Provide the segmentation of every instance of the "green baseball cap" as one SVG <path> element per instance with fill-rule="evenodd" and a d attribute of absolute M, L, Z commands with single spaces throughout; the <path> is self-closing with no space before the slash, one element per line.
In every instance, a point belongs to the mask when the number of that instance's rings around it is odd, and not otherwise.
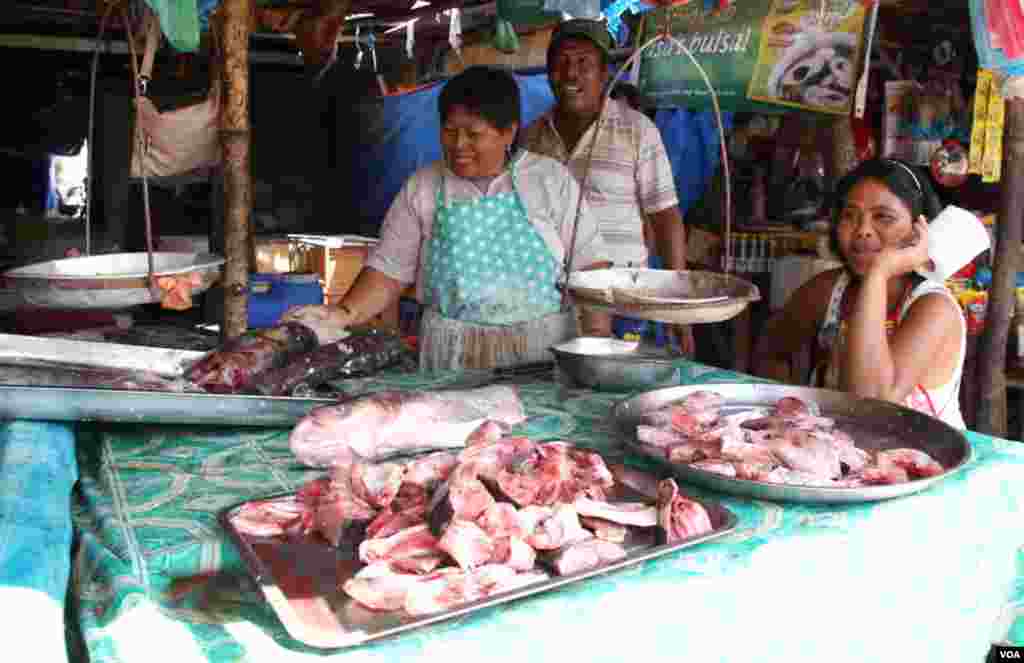
<path fill-rule="evenodd" d="M 606 58 L 610 58 L 613 45 L 612 37 L 608 30 L 607 25 L 602 20 L 582 19 L 572 19 L 563 22 L 558 25 L 552 35 L 547 54 L 548 63 L 563 41 L 570 38 L 587 39 L 596 45 Z"/>

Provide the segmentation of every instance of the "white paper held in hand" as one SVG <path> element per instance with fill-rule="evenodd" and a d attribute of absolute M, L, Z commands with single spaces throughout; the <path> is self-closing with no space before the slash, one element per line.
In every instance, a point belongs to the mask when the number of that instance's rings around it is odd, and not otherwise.
<path fill-rule="evenodd" d="M 950 205 L 931 221 L 928 228 L 928 252 L 932 263 L 916 270 L 918 274 L 932 280 L 943 282 L 965 266 L 984 251 L 990 248 L 990 237 L 983 223 L 974 213 L 956 206 Z"/>

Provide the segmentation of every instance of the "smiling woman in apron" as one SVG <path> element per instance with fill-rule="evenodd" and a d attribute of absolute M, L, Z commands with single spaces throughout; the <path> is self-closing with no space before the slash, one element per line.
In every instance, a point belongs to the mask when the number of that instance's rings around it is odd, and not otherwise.
<path fill-rule="evenodd" d="M 549 359 L 548 347 L 577 336 L 576 312 L 564 309 L 559 288 L 569 247 L 573 247 L 573 269 L 605 265 L 604 245 L 584 201 L 577 215 L 578 186 L 568 170 L 553 159 L 513 148 L 520 124 L 519 89 L 514 77 L 505 71 L 472 66 L 446 84 L 439 97 L 443 159 L 418 170 L 403 186 L 384 219 L 379 241 L 350 291 L 337 306 L 301 306 L 289 310 L 283 318 L 335 330 L 366 322 L 395 302 L 406 285 L 413 283 L 424 311 L 420 331 L 420 366 L 425 369 L 489 368 L 503 367 Z"/>
<path fill-rule="evenodd" d="M 791 374 L 790 357 L 808 344 L 815 354 L 811 385 L 892 401 L 923 412 L 961 429 L 965 428 L 959 401 L 959 390 L 966 350 L 966 325 L 958 303 L 943 283 L 928 280 L 913 272 L 929 260 L 927 248 L 928 222 L 940 212 L 940 205 L 925 173 L 899 160 L 881 159 L 864 162 L 837 183 L 832 243 L 846 266 L 819 274 L 796 291 L 778 314 L 765 324 L 755 350 L 753 373 L 787 382 L 801 382 Z"/>

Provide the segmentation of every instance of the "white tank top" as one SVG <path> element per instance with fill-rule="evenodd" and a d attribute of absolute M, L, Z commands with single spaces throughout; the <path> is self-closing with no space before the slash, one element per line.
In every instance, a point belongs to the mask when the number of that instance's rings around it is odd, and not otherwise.
<path fill-rule="evenodd" d="M 956 367 L 949 381 L 939 387 L 927 389 L 918 384 L 905 399 L 904 405 L 935 417 L 959 429 L 967 428 L 960 409 L 959 394 L 966 351 L 966 323 L 962 314 L 957 317 L 960 322 L 960 334 L 959 355 Z M 820 350 L 831 353 L 838 339 L 840 346 L 845 343 L 845 325 L 841 319 L 841 306 L 844 294 L 851 280 L 848 272 L 843 271 L 834 284 L 827 312 L 818 333 L 817 339 Z M 908 294 L 899 311 L 898 322 L 902 322 L 914 302 L 921 297 L 930 294 L 939 294 L 946 297 L 959 309 L 959 304 L 943 283 L 925 279 Z M 838 373 L 835 367 L 829 367 L 824 376 L 819 376 L 825 388 L 838 389 Z"/>

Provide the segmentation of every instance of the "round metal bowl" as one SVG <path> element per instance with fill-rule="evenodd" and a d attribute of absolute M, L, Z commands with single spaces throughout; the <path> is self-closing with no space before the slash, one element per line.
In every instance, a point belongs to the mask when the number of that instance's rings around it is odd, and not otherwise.
<path fill-rule="evenodd" d="M 611 412 L 614 425 L 627 447 L 668 467 L 682 480 L 717 491 L 757 499 L 788 502 L 829 503 L 870 502 L 908 495 L 924 490 L 956 473 L 971 460 L 972 449 L 964 433 L 933 417 L 886 401 L 858 397 L 838 391 L 776 384 L 717 383 L 657 389 L 620 401 Z M 725 412 L 756 407 L 771 407 L 782 397 L 792 396 L 817 406 L 821 415 L 835 419 L 838 428 L 850 434 L 858 446 L 868 451 L 899 448 L 911 448 L 923 450 L 947 469 L 938 476 L 896 484 L 858 487 L 822 487 L 753 481 L 727 477 L 679 463 L 671 463 L 662 456 L 648 455 L 636 437 L 636 428 L 645 413 L 667 406 L 698 390 L 716 391 L 726 399 Z"/>
<path fill-rule="evenodd" d="M 96 255 L 43 262 L 9 270 L 3 274 L 3 280 L 24 304 L 46 308 L 75 309 L 117 309 L 156 302 L 148 286 L 148 254 L 141 252 Z M 208 289 L 219 277 L 224 258 L 211 254 L 157 252 L 153 254 L 155 276 L 170 276 L 195 272 L 200 275 L 200 284 L 191 290 L 195 295 Z"/>
<path fill-rule="evenodd" d="M 580 337 L 550 348 L 560 369 L 577 383 L 592 389 L 606 391 L 633 391 L 655 387 L 674 377 L 676 370 L 673 357 L 666 351 L 637 343 L 602 337 Z"/>

